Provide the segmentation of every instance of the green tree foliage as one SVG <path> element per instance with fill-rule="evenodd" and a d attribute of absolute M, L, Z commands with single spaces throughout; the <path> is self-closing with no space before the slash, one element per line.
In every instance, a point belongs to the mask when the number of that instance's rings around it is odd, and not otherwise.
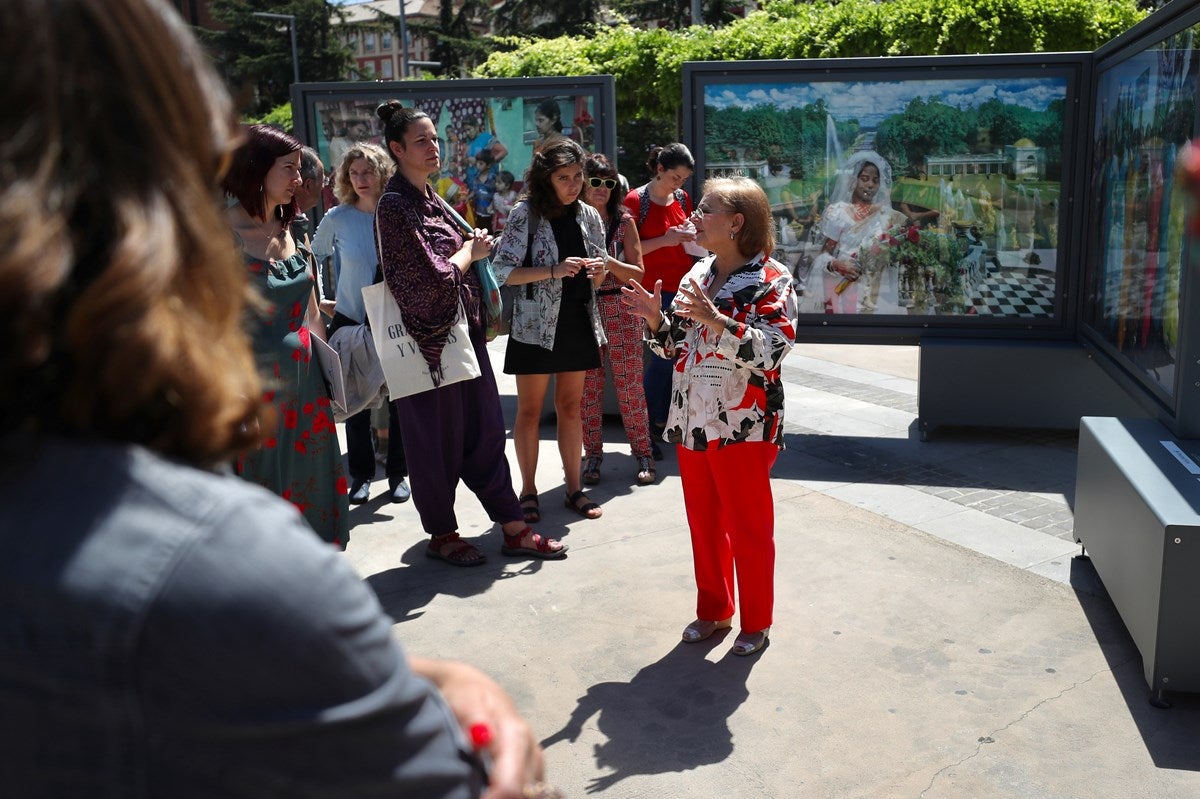
<path fill-rule="evenodd" d="M 543 37 L 548 38 L 586 34 L 597 19 L 600 8 L 600 0 L 572 0 L 566 3 L 559 0 L 507 0 L 500 11 L 495 15 L 496 30 L 502 35 Z"/>
<path fill-rule="evenodd" d="M 682 66 L 685 61 L 696 61 L 1069 51 L 1093 50 L 1146 16 L 1133 0 L 893 0 L 879 4 L 873 0 L 804 3 L 793 0 L 767 0 L 761 9 L 720 29 L 697 25 L 677 31 L 661 29 L 640 30 L 627 25 L 595 29 L 584 35 L 542 40 L 510 39 L 476 71 L 480 77 L 518 77 L 607 74 L 616 76 L 617 107 L 621 112 L 618 139 L 627 144 L 626 130 L 669 129 L 672 135 L 659 137 L 658 143 L 678 136 L 682 95 Z M 824 121 L 810 120 L 807 135 L 824 137 Z"/>
<path fill-rule="evenodd" d="M 290 101 L 281 104 L 271 109 L 263 115 L 243 117 L 243 122 L 248 125 L 257 124 L 264 124 L 279 128 L 290 134 L 294 133 L 294 124 L 292 106 Z"/>
<path fill-rule="evenodd" d="M 434 43 L 432 57 L 442 65 L 433 71 L 439 76 L 458 77 L 485 58 L 492 49 L 486 40 L 476 36 L 470 22 L 486 10 L 486 4 L 481 0 L 463 0 L 455 10 L 455 0 L 440 0 L 438 21 L 435 25 L 417 22 L 410 23 L 413 35 L 428 35 Z"/>
<path fill-rule="evenodd" d="M 919 163 L 924 154 L 956 155 L 966 151 L 967 132 L 972 130 L 970 114 L 948 105 L 934 98 L 927 100 L 915 97 L 907 106 L 904 113 L 884 120 L 877 128 L 876 149 L 900 172 L 910 164 Z"/>
<path fill-rule="evenodd" d="M 291 43 L 286 21 L 252 17 L 253 11 L 295 15 L 296 21 L 297 49 L 302 82 L 341 80 L 351 64 L 351 54 L 333 34 L 332 22 L 343 15 L 339 8 L 321 0 L 213 0 L 210 9 L 215 20 L 224 27 L 219 31 L 199 31 L 245 111 L 262 114 L 289 100 L 293 71 Z"/>

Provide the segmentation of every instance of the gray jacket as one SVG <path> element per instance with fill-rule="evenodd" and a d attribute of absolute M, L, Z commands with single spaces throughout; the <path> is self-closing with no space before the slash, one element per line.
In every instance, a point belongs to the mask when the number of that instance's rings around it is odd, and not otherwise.
<path fill-rule="evenodd" d="M 131 446 L 47 439 L 22 456 L 22 467 L 0 476 L 0 678 L 0 784 L 5 795 L 26 799 L 83 796 L 99 799 L 251 797 L 431 797 L 462 799 L 479 796 L 482 781 L 448 709 L 431 686 L 411 673 L 375 596 L 337 551 L 319 540 L 291 504 L 239 478 L 203 472 Z"/>
<path fill-rule="evenodd" d="M 545 279 L 532 282 L 532 298 L 528 297 L 523 284 L 512 292 L 514 303 L 510 335 L 518 341 L 553 351 L 562 295 L 562 281 L 558 279 Z M 492 266 L 499 283 L 504 284 L 515 269 L 523 268 L 528 242 L 529 208 L 527 201 L 520 201 L 510 212 L 499 244 L 492 256 Z M 561 262 L 550 222 L 542 217 L 535 233 L 531 267 L 545 267 Z M 581 201 L 578 205 L 577 218 L 585 239 L 595 245 L 599 253 L 605 252 L 605 238 L 602 221 L 597 210 Z M 594 292 L 587 305 L 597 345 L 604 345 L 607 341 L 601 322 Z"/>

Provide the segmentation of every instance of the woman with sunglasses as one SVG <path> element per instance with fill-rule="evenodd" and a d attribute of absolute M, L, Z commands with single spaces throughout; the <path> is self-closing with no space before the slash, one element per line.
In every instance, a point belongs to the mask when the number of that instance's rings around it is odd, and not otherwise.
<path fill-rule="evenodd" d="M 628 280 L 641 280 L 644 274 L 640 242 L 633 217 L 623 205 L 616 169 L 603 154 L 591 154 L 585 161 L 585 201 L 598 211 L 604 226 L 608 273 L 596 291 L 600 317 L 608 342 L 601 350 L 601 365 L 586 372 L 581 410 L 585 459 L 582 474 L 583 484 L 594 485 L 600 481 L 600 469 L 603 461 L 602 410 L 605 377 L 604 362 L 608 361 L 624 426 L 637 467 L 636 481 L 640 485 L 652 484 L 656 480 L 642 380 L 643 356 L 640 321 L 624 310 L 620 301 L 621 288 Z"/>
<path fill-rule="evenodd" d="M 646 323 L 650 350 L 674 365 L 666 440 L 675 443 L 692 543 L 697 591 L 697 618 L 683 630 L 682 639 L 691 644 L 733 624 L 735 572 L 742 628 L 733 648 L 734 655 L 751 655 L 765 648 L 773 611 L 774 511 L 769 472 L 783 443 L 784 398 L 780 371 L 783 359 L 794 344 L 796 304 L 790 270 L 770 257 L 774 247 L 774 226 L 767 197 L 758 183 L 746 178 L 707 180 L 702 200 L 693 214 L 697 242 L 712 253 L 685 275 L 669 308 L 661 310 L 662 280 L 656 281 L 652 293 L 633 280 L 623 289 L 623 302 Z"/>

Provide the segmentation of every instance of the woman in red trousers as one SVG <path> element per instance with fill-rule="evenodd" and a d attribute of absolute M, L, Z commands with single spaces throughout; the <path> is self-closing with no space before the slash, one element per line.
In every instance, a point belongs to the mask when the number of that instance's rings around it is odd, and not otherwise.
<path fill-rule="evenodd" d="M 784 399 L 780 371 L 783 360 L 795 341 L 796 302 L 789 270 L 770 256 L 774 248 L 773 227 L 768 200 L 758 184 L 746 178 L 708 180 L 693 216 L 697 243 L 712 252 L 684 277 L 668 310 L 661 311 L 661 280 L 649 292 L 634 280 L 623 290 L 623 300 L 632 312 L 646 321 L 648 343 L 655 354 L 673 361 L 672 397 L 666 431 L 666 440 L 675 443 L 691 536 L 698 593 L 697 618 L 682 631 L 684 642 L 698 642 L 733 624 L 735 576 L 740 604 L 740 631 L 732 651 L 736 655 L 752 655 L 765 648 L 773 613 L 774 514 L 769 472 L 782 445 Z"/>

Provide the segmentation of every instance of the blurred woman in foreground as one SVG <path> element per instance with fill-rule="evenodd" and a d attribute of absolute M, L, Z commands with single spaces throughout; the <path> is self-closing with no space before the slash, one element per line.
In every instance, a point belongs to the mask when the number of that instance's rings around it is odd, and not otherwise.
<path fill-rule="evenodd" d="M 540 751 L 507 696 L 487 677 L 466 665 L 405 659 L 373 594 L 340 554 L 316 538 L 294 505 L 228 473 L 230 459 L 257 444 L 272 422 L 242 323 L 249 296 L 246 271 L 229 231 L 216 183 L 239 141 L 231 105 L 206 56 L 173 9 L 157 0 L 6 0 L 0 36 L 0 104 L 20 112 L 0 115 L 0 232 L 0 412 L 8 422 L 0 436 L 0 625 L 0 774 L 8 796 L 316 797 L 413 796 L 470 799 L 514 799 L 542 772 Z M 462 731 L 477 723 L 493 730 L 491 786 Z"/>

